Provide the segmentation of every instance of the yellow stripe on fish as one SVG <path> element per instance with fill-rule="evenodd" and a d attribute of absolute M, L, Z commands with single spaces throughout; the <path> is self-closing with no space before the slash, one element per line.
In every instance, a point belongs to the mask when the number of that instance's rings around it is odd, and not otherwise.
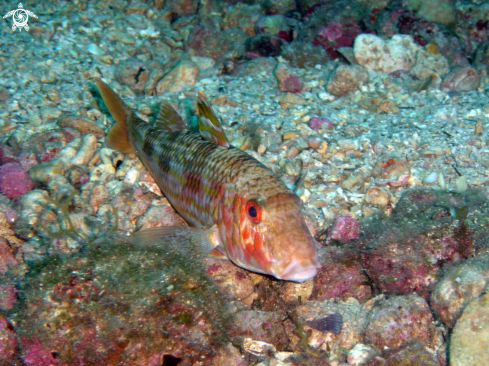
<path fill-rule="evenodd" d="M 230 260 L 240 267 L 256 272 L 271 275 L 279 279 L 302 282 L 315 276 L 319 267 L 315 243 L 305 223 L 301 210 L 301 201 L 273 172 L 248 154 L 229 145 L 219 120 L 202 92 L 198 93 L 199 127 L 201 134 L 188 131 L 183 120 L 167 102 L 163 102 L 154 126 L 138 118 L 110 87 L 101 80 L 96 80 L 97 85 L 104 101 L 116 122 L 108 133 L 107 146 L 122 152 L 136 154 L 151 174 L 170 203 L 191 227 L 170 228 L 166 227 L 143 230 L 133 234 L 133 240 L 172 240 L 183 243 L 198 243 L 200 249 Z"/>

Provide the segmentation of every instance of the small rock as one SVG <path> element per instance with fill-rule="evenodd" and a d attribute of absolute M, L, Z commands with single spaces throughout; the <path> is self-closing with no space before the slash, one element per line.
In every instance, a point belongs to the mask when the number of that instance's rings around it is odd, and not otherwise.
<path fill-rule="evenodd" d="M 0 275 L 4 275 L 10 270 L 14 267 L 18 265 L 19 263 L 12 253 L 12 250 L 4 237 L 0 237 Z"/>
<path fill-rule="evenodd" d="M 333 225 L 328 231 L 327 239 L 333 239 L 338 240 L 342 242 L 348 242 L 354 239 L 358 239 L 360 231 L 360 225 L 358 221 L 354 219 L 351 215 L 343 215 L 335 218 Z"/>
<path fill-rule="evenodd" d="M 370 187 L 367 191 L 364 198 L 367 203 L 370 203 L 378 206 L 385 207 L 390 204 L 390 195 L 383 188 L 377 187 Z"/>
<path fill-rule="evenodd" d="M 209 27 L 199 26 L 192 29 L 185 45 L 185 49 L 190 55 L 195 56 L 208 57 L 217 60 L 231 50 L 233 46 L 233 44 L 223 33 Z"/>
<path fill-rule="evenodd" d="M 177 92 L 182 91 L 186 89 L 190 86 L 193 86 L 197 80 L 199 73 L 199 69 L 192 61 L 183 59 L 176 63 L 168 73 L 160 80 L 156 86 L 156 93 L 161 94 L 168 92 Z"/>
<path fill-rule="evenodd" d="M 84 135 L 81 146 L 76 155 L 70 160 L 70 165 L 85 165 L 89 163 L 93 156 L 95 152 L 97 145 L 97 138 L 93 134 Z"/>
<path fill-rule="evenodd" d="M 358 90 L 360 86 L 368 80 L 368 74 L 363 66 L 355 65 L 341 65 L 335 69 L 330 78 L 327 85 L 326 90 L 330 93 L 336 96 L 342 96 L 347 94 L 348 92 Z"/>
<path fill-rule="evenodd" d="M 377 179 L 377 184 L 387 185 L 392 188 L 398 188 L 404 186 L 408 183 L 410 176 L 410 169 L 407 160 L 399 154 L 395 153 L 393 154 L 389 154 L 382 157 L 375 163 L 374 168 L 371 173 L 371 176 Z"/>
<path fill-rule="evenodd" d="M 50 84 L 55 83 L 56 79 L 56 75 L 52 70 L 48 70 L 41 78 L 41 82 L 46 84 Z"/>
<path fill-rule="evenodd" d="M 53 159 L 43 163 L 35 166 L 28 171 L 29 176 L 31 177 L 33 181 L 42 183 L 46 184 L 55 174 L 63 174 L 65 170 L 65 167 L 61 160 Z"/>
<path fill-rule="evenodd" d="M 279 84 L 279 88 L 281 91 L 285 91 L 293 93 L 299 93 L 303 90 L 303 85 L 301 81 L 298 76 L 289 69 L 285 63 L 278 63 L 274 71 L 275 76 L 277 79 Z"/>

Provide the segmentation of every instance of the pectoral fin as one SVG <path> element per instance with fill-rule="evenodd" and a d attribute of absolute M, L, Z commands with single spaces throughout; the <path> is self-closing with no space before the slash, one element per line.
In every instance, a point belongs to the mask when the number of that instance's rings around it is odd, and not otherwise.
<path fill-rule="evenodd" d="M 186 226 L 172 226 L 158 227 L 145 229 L 132 233 L 129 238 L 131 244 L 139 246 L 149 246 L 175 249 L 184 253 L 208 255 L 217 247 L 221 245 L 219 233 L 215 225 L 210 228 L 198 228 Z"/>

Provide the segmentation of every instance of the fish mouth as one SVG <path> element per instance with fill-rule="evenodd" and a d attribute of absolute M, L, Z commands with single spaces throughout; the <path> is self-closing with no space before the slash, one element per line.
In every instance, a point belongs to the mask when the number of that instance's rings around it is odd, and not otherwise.
<path fill-rule="evenodd" d="M 296 282 L 303 282 L 312 278 L 317 274 L 317 266 L 311 266 L 305 267 L 295 260 L 293 260 L 281 273 L 275 276 L 280 279 L 285 280 Z"/>

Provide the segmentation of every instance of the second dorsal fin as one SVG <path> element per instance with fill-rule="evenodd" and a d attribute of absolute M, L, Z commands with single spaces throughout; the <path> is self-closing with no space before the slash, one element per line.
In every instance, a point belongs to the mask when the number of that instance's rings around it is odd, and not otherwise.
<path fill-rule="evenodd" d="M 183 120 L 168 102 L 162 101 L 158 115 L 155 121 L 154 126 L 156 128 L 167 132 L 182 131 L 186 130 L 185 124 Z"/>
<path fill-rule="evenodd" d="M 200 115 L 199 122 L 199 129 L 201 134 L 203 138 L 207 140 L 223 146 L 229 147 L 230 145 L 225 135 L 220 122 L 218 118 L 213 111 L 207 99 L 202 91 L 198 91 L 198 100 L 197 104 Z"/>

